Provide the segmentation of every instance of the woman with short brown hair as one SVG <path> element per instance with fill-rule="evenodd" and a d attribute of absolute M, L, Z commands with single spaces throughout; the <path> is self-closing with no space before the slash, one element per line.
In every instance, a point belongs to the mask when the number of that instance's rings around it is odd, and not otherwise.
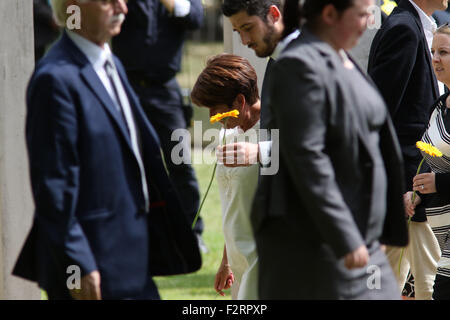
<path fill-rule="evenodd" d="M 233 299 L 257 299 L 257 253 L 250 222 L 250 210 L 258 180 L 258 163 L 245 167 L 239 167 L 231 168 L 219 163 L 216 172 L 216 179 L 218 183 L 222 207 L 222 220 L 225 243 L 222 261 L 215 278 L 215 289 L 219 294 L 224 295 L 222 290 L 231 288 Z M 220 135 L 228 141 L 233 140 L 250 139 L 257 140 L 259 133 L 260 102 L 257 85 L 257 76 L 255 71 L 246 59 L 232 54 L 220 54 L 209 59 L 205 68 L 199 76 L 191 94 L 192 101 L 198 106 L 210 108 L 210 116 L 236 109 L 240 112 L 238 118 L 229 118 L 220 122 L 227 127 L 222 129 Z"/>

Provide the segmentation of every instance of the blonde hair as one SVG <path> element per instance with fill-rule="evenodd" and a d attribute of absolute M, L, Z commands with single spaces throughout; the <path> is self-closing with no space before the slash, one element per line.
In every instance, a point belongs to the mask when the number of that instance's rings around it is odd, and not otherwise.
<path fill-rule="evenodd" d="M 450 35 L 450 25 L 447 23 L 445 23 L 445 24 L 441 26 L 436 30 L 434 34 L 436 35 L 437 34 L 443 34 Z"/>
<path fill-rule="evenodd" d="M 67 4 L 67 0 L 51 0 L 51 5 L 53 13 L 54 18 L 57 24 L 62 27 L 65 27 L 67 18 L 67 9 L 68 5 Z"/>

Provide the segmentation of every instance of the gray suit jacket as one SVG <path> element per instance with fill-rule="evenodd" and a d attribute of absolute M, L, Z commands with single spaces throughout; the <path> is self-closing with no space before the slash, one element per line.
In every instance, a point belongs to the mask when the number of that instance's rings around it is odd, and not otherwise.
<path fill-rule="evenodd" d="M 270 250 L 270 239 L 285 238 L 286 242 L 280 244 L 292 248 L 289 259 L 295 266 L 291 273 L 312 272 L 307 264 L 315 264 L 317 259 L 336 260 L 364 244 L 369 245 L 379 240 L 386 244 L 404 246 L 408 241 L 402 197 L 404 191 L 401 152 L 388 115 L 380 134 L 380 146 L 388 180 L 387 197 L 387 211 L 385 217 L 372 217 L 371 213 L 378 202 L 373 197 L 373 190 L 379 186 L 373 185 L 374 162 L 373 151 L 367 144 L 368 128 L 354 101 L 349 100 L 346 84 L 342 79 L 339 56 L 331 47 L 318 39 L 305 28 L 301 36 L 290 43 L 273 66 L 268 81 L 268 93 L 263 102 L 273 115 L 268 127 L 272 129 L 279 129 L 280 145 L 280 169 L 276 175 L 262 176 L 255 198 L 251 217 L 260 256 L 261 270 L 266 270 L 265 266 L 284 259 L 277 256 L 276 250 L 269 254 L 264 250 Z M 373 219 L 383 219 L 380 230 L 372 230 Z M 289 238 L 289 232 L 296 235 Z M 284 273 L 291 272 L 285 267 Z M 312 281 L 318 280 L 311 276 Z"/>

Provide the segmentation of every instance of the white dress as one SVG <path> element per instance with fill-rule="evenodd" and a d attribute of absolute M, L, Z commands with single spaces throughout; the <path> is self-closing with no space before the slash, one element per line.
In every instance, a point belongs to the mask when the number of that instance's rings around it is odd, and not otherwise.
<path fill-rule="evenodd" d="M 255 242 L 250 221 L 250 213 L 253 199 L 257 186 L 258 181 L 259 165 L 255 164 L 247 167 L 240 167 L 234 168 L 226 167 L 222 164 L 217 164 L 216 177 L 218 183 L 221 201 L 222 211 L 222 224 L 227 252 L 228 262 L 235 277 L 235 281 L 231 289 L 232 299 L 247 300 L 253 300 L 257 299 L 258 268 L 257 265 L 258 262 Z M 259 121 L 255 126 L 244 133 L 240 128 L 226 129 L 226 143 L 246 141 L 256 143 L 259 132 Z M 225 130 L 223 128 L 220 134 L 222 142 L 223 135 Z"/>

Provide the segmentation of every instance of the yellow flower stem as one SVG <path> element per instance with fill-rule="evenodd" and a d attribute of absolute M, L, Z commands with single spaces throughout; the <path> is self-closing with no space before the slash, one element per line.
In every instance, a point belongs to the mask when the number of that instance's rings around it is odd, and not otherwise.
<path fill-rule="evenodd" d="M 195 226 L 202 208 L 208 194 L 214 178 L 217 165 L 217 159 L 214 165 L 213 172 L 208 186 L 205 194 L 203 198 L 198 211 L 196 215 L 192 224 L 192 228 L 193 230 Z"/>
<path fill-rule="evenodd" d="M 193 222 L 192 224 L 192 228 L 193 230 L 195 226 L 201 211 L 204 203 L 206 199 L 213 181 L 215 174 L 217 166 L 217 161 L 216 159 L 213 170 L 212 175 L 205 194 L 200 205 Z M 226 132 L 226 128 L 228 117 L 227 119 L 226 117 L 224 126 L 225 130 L 224 135 L 222 141 L 222 145 L 226 144 L 225 143 Z"/>
<path fill-rule="evenodd" d="M 400 278 L 401 264 L 404 253 L 405 248 L 403 247 L 401 251 L 400 260 L 399 258 L 398 272 Z M 425 159 L 425 157 L 424 156 L 420 163 L 417 170 L 416 175 L 418 175 L 420 171 L 422 165 Z M 412 204 L 414 204 L 416 193 L 416 191 L 413 191 L 412 200 Z M 407 226 L 408 231 L 409 231 L 409 227 L 411 220 L 411 215 L 408 219 Z"/>

